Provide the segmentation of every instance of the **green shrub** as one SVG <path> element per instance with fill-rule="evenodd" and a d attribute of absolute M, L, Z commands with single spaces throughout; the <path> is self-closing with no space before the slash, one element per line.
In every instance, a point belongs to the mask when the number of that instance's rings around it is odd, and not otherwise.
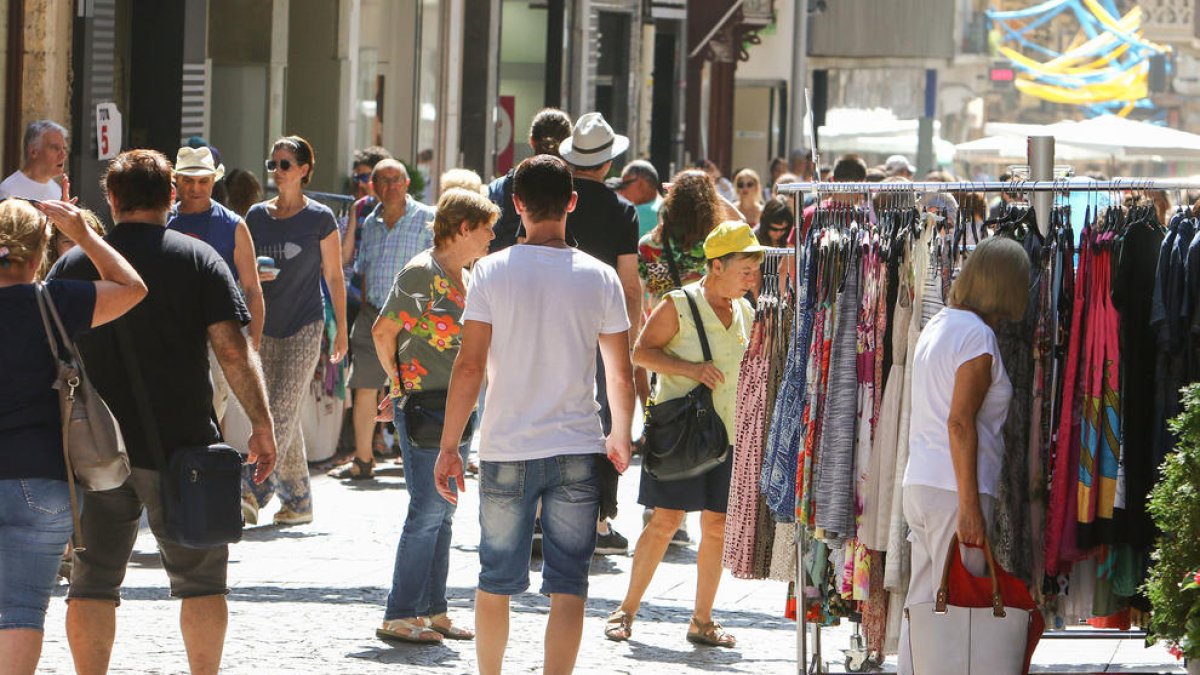
<path fill-rule="evenodd" d="M 1171 644 L 1173 653 L 1192 659 L 1200 659 L 1200 586 L 1197 582 L 1197 571 L 1200 566 L 1200 384 L 1191 384 L 1183 390 L 1184 412 L 1170 422 L 1170 426 L 1179 439 L 1176 450 L 1167 457 L 1161 467 L 1161 478 L 1151 491 L 1148 508 L 1160 533 L 1157 549 L 1153 553 L 1154 562 L 1143 589 L 1153 605 L 1147 642 L 1163 640 Z"/>

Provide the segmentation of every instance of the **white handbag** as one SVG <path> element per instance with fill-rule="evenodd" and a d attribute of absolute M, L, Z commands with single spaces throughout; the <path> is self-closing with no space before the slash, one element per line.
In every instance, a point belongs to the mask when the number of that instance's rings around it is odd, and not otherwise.
<path fill-rule="evenodd" d="M 952 538 L 936 601 L 910 605 L 905 611 L 910 623 L 909 635 L 914 675 L 1019 675 L 1023 672 L 1031 612 L 1027 610 L 1004 606 L 995 572 L 995 565 L 989 543 L 985 539 L 984 552 L 992 585 L 992 607 L 982 608 L 962 607 L 948 604 L 949 571 L 958 540 L 957 535 Z"/>

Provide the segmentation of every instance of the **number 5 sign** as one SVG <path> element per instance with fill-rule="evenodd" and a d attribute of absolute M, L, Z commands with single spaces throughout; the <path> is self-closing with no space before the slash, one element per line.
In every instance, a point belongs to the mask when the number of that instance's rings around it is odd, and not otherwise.
<path fill-rule="evenodd" d="M 100 160 L 114 158 L 121 152 L 122 134 L 122 118 L 115 104 L 111 102 L 97 104 L 96 111 L 97 155 Z"/>

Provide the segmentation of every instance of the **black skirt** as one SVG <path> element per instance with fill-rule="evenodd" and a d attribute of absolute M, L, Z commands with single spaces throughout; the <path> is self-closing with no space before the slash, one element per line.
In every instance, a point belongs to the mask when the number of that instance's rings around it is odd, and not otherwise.
<path fill-rule="evenodd" d="M 731 448 L 725 461 L 704 474 L 688 479 L 676 481 L 659 481 L 650 476 L 643 467 L 641 472 L 638 502 L 644 506 L 651 508 L 662 508 L 692 512 L 705 510 L 725 514 L 727 510 L 733 460 L 733 449 Z"/>

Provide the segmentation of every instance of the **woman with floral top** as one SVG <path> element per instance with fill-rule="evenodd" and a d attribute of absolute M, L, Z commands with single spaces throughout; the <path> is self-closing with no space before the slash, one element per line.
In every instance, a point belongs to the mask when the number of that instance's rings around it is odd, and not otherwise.
<path fill-rule="evenodd" d="M 665 200 L 660 209 L 660 220 L 658 226 L 639 240 L 639 273 L 646 289 L 653 301 L 645 306 L 652 307 L 669 291 L 679 287 L 672 278 L 662 242 L 663 232 L 668 233 L 670 247 L 682 286 L 698 280 L 705 274 L 706 265 L 703 244 L 706 237 L 723 219 L 723 207 L 712 182 L 704 172 L 697 170 L 687 170 L 676 175 Z"/>
<path fill-rule="evenodd" d="M 403 415 L 407 395 L 417 392 L 446 392 L 452 368 L 461 344 L 461 330 L 466 291 L 466 267 L 487 253 L 499 209 L 478 193 L 456 188 L 446 191 L 439 200 L 433 225 L 434 247 L 415 256 L 397 276 L 387 300 L 371 330 L 377 353 L 390 378 L 396 417 Z M 376 632 L 377 637 L 422 643 L 435 643 L 447 639 L 470 640 L 474 632 L 454 626 L 447 615 L 446 586 L 454 506 L 438 495 L 433 472 L 439 447 L 417 447 L 403 434 L 400 443 L 410 501 L 396 556 L 392 584 L 382 625 Z M 465 463 L 468 443 L 460 447 Z"/>

